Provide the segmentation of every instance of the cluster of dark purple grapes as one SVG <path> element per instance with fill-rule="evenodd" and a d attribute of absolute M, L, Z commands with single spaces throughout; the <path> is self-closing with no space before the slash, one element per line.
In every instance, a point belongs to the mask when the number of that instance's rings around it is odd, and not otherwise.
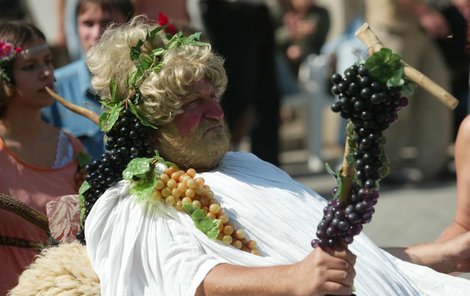
<path fill-rule="evenodd" d="M 348 204 L 343 204 L 337 199 L 330 200 L 324 210 L 324 216 L 317 228 L 316 238 L 312 242 L 313 247 L 320 246 L 334 249 L 339 246 L 343 246 L 352 243 L 354 236 L 360 233 L 364 224 L 370 222 L 378 196 L 378 183 L 384 176 L 385 155 L 383 148 L 385 140 L 382 132 L 398 119 L 397 112 L 408 104 L 407 98 L 401 96 L 400 88 L 390 88 L 373 78 L 365 66 L 361 64 L 352 66 L 345 70 L 344 75 L 336 73 L 331 76 L 332 87 L 331 92 L 337 97 L 331 107 L 332 111 L 339 114 L 345 119 L 351 121 L 353 130 L 349 135 L 349 144 L 352 149 L 352 158 L 355 176 L 351 189 L 351 193 Z M 338 188 L 333 188 L 333 196 L 337 195 Z"/>
<path fill-rule="evenodd" d="M 152 157 L 154 153 L 147 139 L 151 128 L 144 126 L 136 116 L 126 108 L 111 129 L 105 135 L 105 144 L 106 152 L 98 159 L 89 164 L 86 168 L 88 174 L 86 180 L 91 187 L 83 193 L 85 200 L 84 204 L 86 217 L 97 200 L 106 190 L 122 179 L 122 173 L 131 159 L 138 157 Z M 85 244 L 84 233 L 84 227 L 77 235 L 77 239 Z"/>

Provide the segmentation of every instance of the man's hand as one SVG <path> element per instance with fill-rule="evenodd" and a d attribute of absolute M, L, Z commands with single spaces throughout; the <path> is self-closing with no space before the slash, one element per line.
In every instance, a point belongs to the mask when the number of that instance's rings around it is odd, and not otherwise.
<path fill-rule="evenodd" d="M 258 296 L 267 295 L 319 296 L 331 294 L 338 295 L 351 295 L 353 291 L 353 282 L 355 275 L 354 265 L 357 257 L 347 250 L 326 252 L 317 247 L 303 260 L 295 264 L 269 267 L 249 267 L 227 264 L 219 264 L 208 273 L 196 292 L 197 296 L 224 295 L 254 295 Z"/>
<path fill-rule="evenodd" d="M 354 268 L 356 257 L 349 250 L 341 251 L 332 251 L 326 252 L 318 247 L 313 251 L 302 261 L 292 266 L 292 270 L 291 279 L 294 281 L 293 286 L 295 295 L 323 295 L 327 294 L 342 295 L 351 295 L 353 292 L 353 282 L 356 274 Z"/>

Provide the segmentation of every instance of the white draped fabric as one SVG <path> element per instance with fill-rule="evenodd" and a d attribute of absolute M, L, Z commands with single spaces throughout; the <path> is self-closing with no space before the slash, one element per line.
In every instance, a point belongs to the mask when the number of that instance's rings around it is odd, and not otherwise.
<path fill-rule="evenodd" d="M 195 227 L 190 216 L 160 202 L 139 202 L 128 193 L 129 184 L 123 181 L 107 191 L 97 202 L 86 220 L 85 231 L 88 252 L 93 266 L 100 278 L 103 295 L 194 295 L 195 291 L 205 276 L 215 265 L 226 262 L 246 266 L 268 266 L 294 263 L 304 258 L 311 250 L 310 241 L 314 236 L 326 202 L 321 196 L 290 178 L 285 172 L 251 154 L 230 152 L 226 155 L 218 168 L 211 172 L 199 174 L 213 190 L 217 199 L 236 226 L 244 229 L 249 239 L 257 241 L 261 256 L 256 256 L 209 239 Z M 357 295 L 406 296 L 418 295 L 443 296 L 470 296 L 470 281 L 436 272 L 429 268 L 407 263 L 392 256 L 379 248 L 361 233 L 349 248 L 357 255 L 355 287 Z"/>

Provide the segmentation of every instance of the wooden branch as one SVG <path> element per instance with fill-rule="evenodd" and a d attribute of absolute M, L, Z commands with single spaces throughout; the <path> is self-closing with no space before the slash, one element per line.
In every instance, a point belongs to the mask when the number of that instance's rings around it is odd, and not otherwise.
<path fill-rule="evenodd" d="M 68 109 L 87 118 L 93 122 L 98 125 L 99 123 L 99 115 L 96 113 L 88 109 L 81 107 L 70 102 L 66 100 L 56 93 L 50 89 L 51 88 L 46 87 L 46 91 L 57 101 Z"/>
<path fill-rule="evenodd" d="M 445 90 L 418 70 L 412 67 L 402 60 L 402 63 L 404 67 L 404 74 L 406 78 L 420 86 L 432 95 L 434 96 L 450 108 L 453 109 L 458 105 L 458 100 Z M 355 33 L 356 37 L 365 45 L 368 51 L 369 55 L 379 51 L 384 46 L 377 37 L 372 31 L 367 23 L 364 23 Z"/>
<path fill-rule="evenodd" d="M 346 137 L 345 149 L 342 162 L 341 170 L 341 174 L 340 176 L 342 180 L 343 188 L 339 197 L 340 201 L 346 206 L 350 204 L 350 202 L 352 191 L 352 180 L 355 173 L 354 167 L 349 164 L 347 158 L 349 157 L 351 149 L 349 143 L 349 137 Z"/>

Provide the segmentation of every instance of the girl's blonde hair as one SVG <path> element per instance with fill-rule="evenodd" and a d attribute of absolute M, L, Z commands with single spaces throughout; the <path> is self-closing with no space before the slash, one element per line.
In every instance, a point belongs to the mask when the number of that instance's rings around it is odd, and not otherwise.
<path fill-rule="evenodd" d="M 143 98 L 137 105 L 140 114 L 147 120 L 156 126 L 161 126 L 171 121 L 180 111 L 183 99 L 190 95 L 194 83 L 202 79 L 208 79 L 214 88 L 216 97 L 220 97 L 225 90 L 227 83 L 227 77 L 223 65 L 224 61 L 221 57 L 213 53 L 209 44 L 203 45 L 184 45 L 167 50 L 162 58 L 163 66 L 158 73 L 153 72 L 138 86 Z M 110 97 L 110 83 L 113 78 L 117 85 L 116 97 L 125 99 L 133 88 L 128 86 L 128 75 L 137 69 L 130 58 L 130 49 L 137 44 L 138 40 L 145 40 L 148 32 L 156 26 L 147 23 L 147 18 L 138 15 L 127 24 L 120 27 L 111 27 L 103 34 L 99 42 L 89 52 L 87 56 L 87 64 L 92 74 L 92 85 L 95 91 L 103 97 Z M 165 42 L 158 33 L 152 40 L 143 42 L 142 51 L 149 51 L 161 47 Z"/>

